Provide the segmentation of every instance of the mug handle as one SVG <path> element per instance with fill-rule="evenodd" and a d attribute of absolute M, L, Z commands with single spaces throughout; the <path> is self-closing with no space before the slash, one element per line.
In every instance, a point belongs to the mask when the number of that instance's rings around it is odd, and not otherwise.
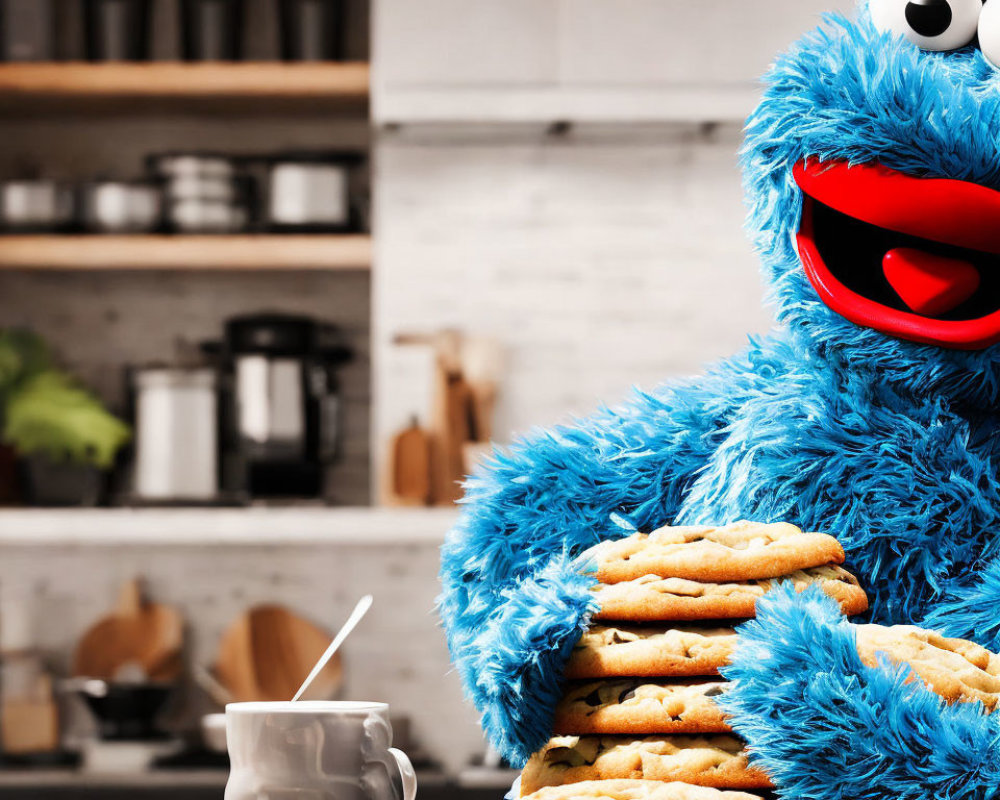
<path fill-rule="evenodd" d="M 402 751 L 396 748 L 389 748 L 388 751 L 394 758 L 401 774 L 403 791 L 403 800 L 415 800 L 417 792 L 417 781 L 414 769 L 407 755 Z"/>

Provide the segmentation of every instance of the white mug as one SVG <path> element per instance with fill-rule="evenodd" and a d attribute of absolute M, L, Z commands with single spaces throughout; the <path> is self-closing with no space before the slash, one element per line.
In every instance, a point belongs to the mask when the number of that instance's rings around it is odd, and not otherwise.
<path fill-rule="evenodd" d="M 387 704 L 376 702 L 301 701 L 236 703 L 226 705 L 226 733 L 231 769 L 224 800 L 391 800 L 415 800 L 417 784 L 413 767 L 404 752 L 391 747 L 392 735 Z M 402 778 L 402 798 L 397 791 L 392 777 L 397 768 Z"/>

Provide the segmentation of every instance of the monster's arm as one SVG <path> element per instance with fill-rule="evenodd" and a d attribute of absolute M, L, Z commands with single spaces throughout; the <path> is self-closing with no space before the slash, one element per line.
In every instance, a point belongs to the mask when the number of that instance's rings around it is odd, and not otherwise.
<path fill-rule="evenodd" d="M 693 384 L 665 388 L 652 395 L 639 395 L 622 408 L 602 412 L 573 426 L 535 434 L 500 454 L 468 483 L 465 511 L 443 547 L 440 607 L 455 664 L 468 692 L 483 715 L 483 723 L 493 743 L 513 762 L 520 763 L 547 738 L 563 666 L 593 607 L 588 579 L 580 575 L 575 556 L 602 539 L 629 534 L 628 526 L 648 531 L 671 521 L 690 485 L 717 445 L 733 408 L 740 404 L 741 386 L 748 386 L 764 356 L 753 347 L 738 361 L 727 362 Z"/>
<path fill-rule="evenodd" d="M 721 701 L 736 731 L 746 739 L 758 763 L 780 787 L 782 798 L 901 800 L 970 800 L 995 796 L 1000 782 L 1000 714 L 984 714 L 980 703 L 947 704 L 918 681 L 908 681 L 908 669 L 885 662 L 876 668 L 864 665 L 858 655 L 852 626 L 842 617 L 835 603 L 816 589 L 797 594 L 790 586 L 774 590 L 757 603 L 757 619 L 742 626 L 732 664 L 722 671 L 732 682 Z"/>

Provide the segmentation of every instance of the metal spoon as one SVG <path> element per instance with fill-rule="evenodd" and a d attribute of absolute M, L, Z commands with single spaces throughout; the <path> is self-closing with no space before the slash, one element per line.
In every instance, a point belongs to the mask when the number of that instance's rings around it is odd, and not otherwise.
<path fill-rule="evenodd" d="M 373 601 L 372 595 L 365 595 L 357 604 L 348 619 L 338 632 L 329 646 L 316 663 L 311 671 L 293 697 L 292 702 L 298 701 L 310 686 L 313 681 L 326 665 L 330 659 L 337 651 L 343 642 L 365 615 L 371 606 Z"/>

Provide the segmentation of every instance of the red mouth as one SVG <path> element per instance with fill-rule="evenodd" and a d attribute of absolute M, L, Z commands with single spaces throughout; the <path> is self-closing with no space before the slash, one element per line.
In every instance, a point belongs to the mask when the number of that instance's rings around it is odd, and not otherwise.
<path fill-rule="evenodd" d="M 804 161 L 794 167 L 794 178 L 805 195 L 798 241 L 799 254 L 812 285 L 829 307 L 850 321 L 902 339 L 956 349 L 982 349 L 1000 342 L 1000 192 L 972 183 L 949 179 L 916 178 L 875 164 L 850 166 L 845 162 Z"/>

